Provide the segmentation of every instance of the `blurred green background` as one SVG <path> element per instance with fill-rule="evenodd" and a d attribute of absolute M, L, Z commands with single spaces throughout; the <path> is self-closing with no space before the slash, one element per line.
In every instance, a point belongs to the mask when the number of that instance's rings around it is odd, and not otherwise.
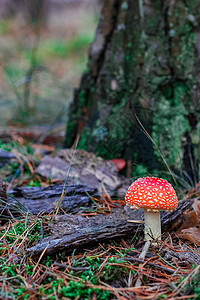
<path fill-rule="evenodd" d="M 3 0 L 0 4 L 0 113 L 0 126 L 20 124 L 27 126 L 36 125 L 44 125 L 58 123 L 66 124 L 68 108 L 69 104 L 72 99 L 73 91 L 79 84 L 81 74 L 87 68 L 87 53 L 89 46 L 93 39 L 98 20 L 100 9 L 100 1 L 90 0 L 65 0 L 42 0 L 38 1 L 14 0 Z"/>

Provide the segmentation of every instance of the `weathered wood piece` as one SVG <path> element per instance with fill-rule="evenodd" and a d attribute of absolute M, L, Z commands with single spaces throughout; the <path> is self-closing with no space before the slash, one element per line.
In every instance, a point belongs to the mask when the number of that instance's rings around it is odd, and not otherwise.
<path fill-rule="evenodd" d="M 6 163 L 10 162 L 11 158 L 12 159 L 16 157 L 10 152 L 0 149 L 0 165 L 1 167 Z"/>
<path fill-rule="evenodd" d="M 5 150 L 0 149 L 0 161 L 3 162 L 7 162 L 12 159 L 16 157 L 12 154 L 12 153 Z"/>
<path fill-rule="evenodd" d="M 1 219 L 5 216 L 7 215 L 7 211 L 6 207 L 7 203 L 6 185 L 5 182 L 3 182 L 0 178 L 0 219 Z"/>
<path fill-rule="evenodd" d="M 16 213 L 17 213 L 20 205 L 21 210 L 27 212 L 27 211 L 33 214 L 38 214 L 42 212 L 49 212 L 53 210 L 59 202 L 63 189 L 63 185 L 52 185 L 48 187 L 19 187 L 9 191 L 8 205 L 12 210 L 16 207 Z M 75 213 L 79 211 L 81 207 L 91 207 L 92 202 L 89 196 L 93 196 L 96 195 L 97 191 L 96 189 L 81 185 L 73 185 L 67 186 L 66 184 L 65 190 L 65 194 L 62 201 L 61 206 L 66 212 L 71 212 Z"/>
<path fill-rule="evenodd" d="M 113 214 L 107 215 L 98 215 L 94 217 L 88 218 L 77 215 L 70 215 L 68 214 L 55 217 L 53 223 L 49 223 L 50 236 L 43 239 L 37 244 L 26 251 L 30 254 L 39 255 L 47 246 L 46 254 L 58 252 L 64 250 L 68 251 L 77 248 L 82 248 L 88 244 L 95 243 L 111 239 L 114 239 L 126 236 L 133 236 L 143 230 L 143 224 L 131 223 L 127 220 L 141 220 L 143 217 L 143 210 L 133 210 L 129 209 L 117 209 Z M 172 227 L 172 225 L 179 224 L 179 220 L 184 211 L 192 206 L 193 200 L 187 200 L 179 203 L 178 207 L 175 212 L 167 213 L 163 213 L 161 216 L 162 223 L 164 226 L 165 230 Z"/>
<path fill-rule="evenodd" d="M 168 260 L 174 258 L 179 261 L 179 265 L 186 266 L 184 265 L 188 263 L 196 265 L 200 265 L 200 255 L 197 251 L 196 253 L 191 251 L 185 247 L 184 246 L 183 248 L 183 252 L 176 252 L 172 250 L 171 251 L 166 253 L 164 258 Z M 185 252 L 184 249 L 184 247 L 185 248 Z"/>
<path fill-rule="evenodd" d="M 106 187 L 106 188 L 110 195 L 113 195 L 113 191 L 118 197 L 121 194 L 125 195 L 128 187 L 131 183 L 131 181 L 119 175 L 117 166 L 113 162 L 109 160 L 105 160 L 100 157 L 97 157 L 94 153 L 90 153 L 83 150 L 78 150 L 63 149 L 57 152 L 56 156 L 48 155 L 44 156 L 41 161 L 35 172 L 44 177 L 53 179 L 64 180 L 67 173 L 67 179 L 77 184 L 80 184 L 88 186 L 92 188 L 96 188 L 100 191 L 102 191 L 102 182 Z"/>
<path fill-rule="evenodd" d="M 194 199 L 189 199 L 191 200 L 185 200 L 178 203 L 178 205 L 177 209 L 172 212 L 168 212 L 166 213 L 162 211 L 161 212 L 161 218 L 162 226 L 162 230 L 175 229 L 177 229 L 183 225 L 185 221 L 184 215 L 183 213 L 188 209 L 189 209 L 193 210 L 192 205 L 194 201 Z"/>

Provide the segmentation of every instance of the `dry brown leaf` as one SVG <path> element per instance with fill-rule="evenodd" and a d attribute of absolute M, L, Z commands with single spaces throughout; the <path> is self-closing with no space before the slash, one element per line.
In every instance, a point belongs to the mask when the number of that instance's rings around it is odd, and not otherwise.
<path fill-rule="evenodd" d="M 198 219 L 200 219 L 200 200 L 198 199 L 196 199 L 193 203 L 193 205 L 192 206 L 197 215 Z"/>
<path fill-rule="evenodd" d="M 200 246 L 200 227 L 198 226 L 196 227 L 192 227 L 185 229 L 181 230 L 178 236 L 184 239 L 191 241 L 192 243 L 197 245 Z"/>
<path fill-rule="evenodd" d="M 182 217 L 182 223 L 179 229 L 180 231 L 184 229 L 186 229 L 200 225 L 200 200 L 196 199 L 193 203 L 191 208 L 185 211 Z M 175 223 L 173 228 L 177 227 Z"/>

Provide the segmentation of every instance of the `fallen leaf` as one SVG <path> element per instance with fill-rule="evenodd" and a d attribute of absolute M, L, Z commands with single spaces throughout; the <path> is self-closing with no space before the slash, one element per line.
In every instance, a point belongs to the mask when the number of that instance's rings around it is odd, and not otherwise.
<path fill-rule="evenodd" d="M 189 227 L 191 228 L 181 230 L 179 234 L 177 235 L 180 237 L 187 240 L 191 241 L 192 243 L 197 245 L 200 246 L 200 226 L 196 226 L 198 227 Z"/>
<path fill-rule="evenodd" d="M 193 205 L 192 206 L 197 215 L 198 219 L 200 219 L 200 200 L 198 199 L 196 199 L 193 203 Z"/>

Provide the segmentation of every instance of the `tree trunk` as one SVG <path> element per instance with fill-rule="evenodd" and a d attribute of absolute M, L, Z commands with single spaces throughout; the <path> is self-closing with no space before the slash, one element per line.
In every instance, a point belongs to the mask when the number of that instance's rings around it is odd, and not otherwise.
<path fill-rule="evenodd" d="M 199 72 L 200 68 L 199 60 L 200 56 L 200 23 L 199 12 L 200 4 L 198 0 L 188 1 L 178 0 L 174 1 L 148 0 L 105 0 L 103 6 L 94 41 L 90 47 L 88 67 L 82 78 L 79 88 L 75 90 L 73 102 L 70 109 L 69 118 L 66 131 L 66 146 L 71 147 L 80 135 L 78 147 L 96 153 L 104 158 L 126 157 L 127 163 L 127 171 L 129 176 L 144 175 L 159 169 L 163 171 L 168 170 L 162 157 L 164 157 L 169 167 L 177 174 L 184 174 L 190 181 L 197 181 L 198 159 L 200 152 L 200 124 L 199 120 L 200 108 L 199 96 L 200 90 Z"/>

